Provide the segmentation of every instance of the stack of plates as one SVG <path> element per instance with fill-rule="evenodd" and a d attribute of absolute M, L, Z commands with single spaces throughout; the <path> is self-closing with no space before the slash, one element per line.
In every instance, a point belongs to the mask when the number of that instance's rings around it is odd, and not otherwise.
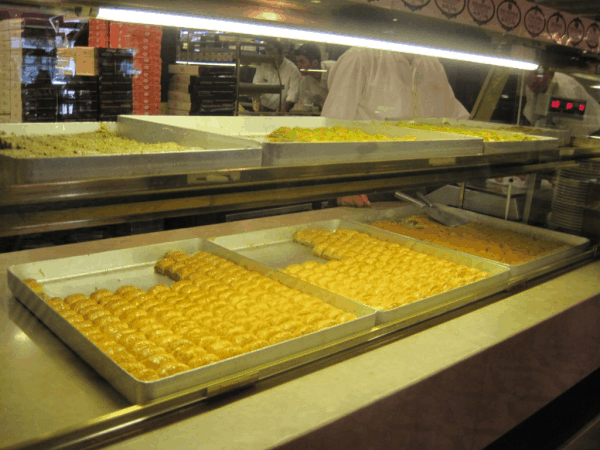
<path fill-rule="evenodd" d="M 584 210 L 589 183 L 597 180 L 600 176 L 600 160 L 588 160 L 573 168 L 565 169 L 559 171 L 553 197 L 551 221 L 557 226 L 569 231 L 580 234 L 583 221 Z"/>

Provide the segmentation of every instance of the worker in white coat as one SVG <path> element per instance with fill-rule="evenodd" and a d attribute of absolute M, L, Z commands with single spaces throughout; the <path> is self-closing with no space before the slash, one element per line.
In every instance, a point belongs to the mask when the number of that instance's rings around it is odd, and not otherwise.
<path fill-rule="evenodd" d="M 527 89 L 525 91 L 527 102 L 523 110 L 523 114 L 532 126 L 553 128 L 569 130 L 573 136 L 586 137 L 600 129 L 600 106 L 596 100 L 588 94 L 584 86 L 569 75 L 552 71 L 545 71 L 542 75 L 533 70 L 526 78 Z M 549 94 L 553 97 L 577 101 L 587 101 L 583 120 L 564 117 L 551 117 L 548 122 L 545 114 L 536 114 L 536 100 L 537 94 Z M 512 184 L 519 188 L 527 188 L 529 176 L 524 175 L 504 177 L 487 180 L 488 183 L 505 185 Z"/>
<path fill-rule="evenodd" d="M 584 86 L 570 76 L 562 73 L 556 73 L 552 71 L 548 71 L 540 76 L 536 72 L 532 72 L 526 79 L 527 88 L 526 93 L 527 102 L 523 110 L 523 114 L 533 126 L 552 126 L 558 129 L 570 129 L 573 135 L 581 137 L 587 136 L 600 130 L 600 106 L 596 100 L 588 94 Z M 587 103 L 584 115 L 582 120 L 572 119 L 560 117 L 551 117 L 551 123 L 547 123 L 543 117 L 541 122 L 537 123 L 538 118 L 535 112 L 534 96 L 540 93 L 548 93 L 553 97 L 578 101 L 586 101 Z"/>
<path fill-rule="evenodd" d="M 442 117 L 458 119 L 469 119 L 469 113 L 455 97 L 444 69 L 440 62 L 435 58 L 374 49 L 352 48 L 341 56 L 329 74 L 328 86 L 329 93 L 322 112 L 323 117 L 356 120 L 384 120 L 388 118 L 409 119 L 429 117 Z"/>
<path fill-rule="evenodd" d="M 441 117 L 457 119 L 469 119 L 469 113 L 456 98 L 449 83 L 444 69 L 440 62 L 435 58 L 389 51 L 359 48 L 351 48 L 341 56 L 329 74 L 328 86 L 329 92 L 321 116 L 331 118 L 354 120 L 383 120 L 390 118 L 406 120 L 429 117 Z M 338 198 L 338 205 L 359 206 L 369 206 L 370 202 L 365 194 L 351 197 Z"/>
<path fill-rule="evenodd" d="M 319 46 L 310 42 L 299 47 L 296 51 L 296 64 L 300 71 L 302 76 L 299 85 L 299 102 L 294 106 L 300 110 L 307 110 L 316 107 L 321 110 L 328 95 L 328 74 L 336 61 L 322 61 Z"/>
<path fill-rule="evenodd" d="M 254 84 L 279 84 L 283 85 L 283 89 L 281 99 L 279 94 L 264 94 L 260 95 L 260 110 L 269 111 L 287 112 L 298 100 L 298 92 L 299 82 L 301 77 L 300 72 L 294 63 L 285 58 L 283 46 L 277 41 L 272 41 L 270 45 L 268 53 L 274 57 L 276 63 L 276 67 L 272 64 L 262 64 L 258 66 L 253 81 Z"/>

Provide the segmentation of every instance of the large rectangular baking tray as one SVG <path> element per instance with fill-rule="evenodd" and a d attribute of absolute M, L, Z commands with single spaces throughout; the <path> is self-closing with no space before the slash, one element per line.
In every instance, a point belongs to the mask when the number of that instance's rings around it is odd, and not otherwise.
<path fill-rule="evenodd" d="M 589 247 L 589 239 L 555 231 L 531 226 L 517 222 L 507 221 L 477 213 L 443 205 L 438 205 L 441 210 L 450 212 L 464 218 L 503 230 L 509 230 L 534 237 L 539 237 L 553 240 L 563 243 L 564 247 L 559 248 L 547 254 L 523 263 L 511 265 L 488 259 L 482 258 L 494 263 L 504 265 L 510 268 L 511 277 L 520 276 L 532 272 L 550 264 L 558 263 L 584 251 Z M 417 207 L 409 206 L 393 208 L 375 211 L 354 211 L 348 219 L 367 225 L 376 221 L 382 220 L 399 221 L 415 214 L 423 214 Z M 431 244 L 441 248 L 446 248 L 440 245 Z M 383 229 L 387 233 L 397 234 Z"/>
<path fill-rule="evenodd" d="M 479 154 L 483 153 L 483 139 L 479 138 L 448 133 L 442 133 L 385 126 L 375 121 L 353 121 L 314 117 L 209 117 L 211 116 L 175 118 L 168 116 L 145 116 L 136 120 L 165 124 L 176 124 L 180 127 L 238 137 L 252 139 L 262 144 L 263 151 L 262 166 L 280 166 L 385 160 L 395 160 L 463 156 Z M 415 136 L 419 139 L 415 141 L 347 142 L 293 143 L 274 143 L 267 140 L 266 135 L 280 127 L 302 127 L 311 128 L 340 126 L 364 131 L 368 133 L 383 133 L 394 137 Z"/>
<path fill-rule="evenodd" d="M 361 304 L 306 283 L 257 263 L 203 239 L 186 240 L 134 248 L 12 266 L 8 270 L 8 283 L 13 294 L 45 324 L 128 400 L 133 403 L 145 403 L 160 397 L 236 374 L 250 371 L 254 368 L 370 329 L 375 325 L 375 312 Z M 24 279 L 35 278 L 43 287 L 48 296 L 64 297 L 74 293 L 89 295 L 98 288 L 113 290 L 125 285 L 133 285 L 144 290 L 160 283 L 170 285 L 173 281 L 154 272 L 154 264 L 167 252 L 176 249 L 189 253 L 206 251 L 228 259 L 247 268 L 269 276 L 285 285 L 313 295 L 359 317 L 355 320 L 258 350 L 150 383 L 136 380 L 105 355 L 92 343 L 23 283 Z"/>
<path fill-rule="evenodd" d="M 91 156 L 35 158 L 17 158 L 0 154 L 0 184 L 25 184 L 84 179 L 169 174 L 247 167 L 260 167 L 262 156 L 261 145 L 249 140 L 231 137 L 213 133 L 145 122 L 119 119 L 118 123 L 110 122 L 103 123 L 107 128 L 125 137 L 146 143 L 173 142 L 190 147 L 190 150 L 157 153 Z M 97 131 L 102 124 L 97 122 L 50 123 L 2 124 L 0 130 L 18 135 L 60 135 Z"/>
<path fill-rule="evenodd" d="M 417 251 L 429 254 L 461 264 L 479 268 L 492 274 L 488 278 L 387 311 L 377 311 L 377 323 L 385 323 L 410 317 L 427 312 L 468 294 L 474 294 L 474 301 L 481 298 L 478 294 L 491 289 L 495 292 L 502 292 L 509 277 L 509 271 L 507 267 L 485 259 L 440 247 L 430 245 L 421 241 L 391 233 L 354 221 L 337 219 L 335 220 L 323 221 L 227 236 L 210 239 L 215 243 L 275 269 L 282 269 L 292 264 L 300 264 L 307 261 L 325 263 L 324 259 L 314 256 L 311 248 L 292 241 L 294 233 L 304 228 L 322 228 L 333 232 L 340 228 L 353 229 L 387 241 L 395 242 Z"/>
<path fill-rule="evenodd" d="M 490 154 L 532 151 L 550 150 L 557 149 L 559 145 L 559 138 L 555 135 L 550 136 L 546 134 L 542 135 L 536 134 L 534 135 L 539 139 L 534 141 L 519 141 L 497 142 L 483 142 L 483 154 Z M 493 124 L 484 122 L 442 118 L 420 118 L 413 121 L 409 121 L 386 118 L 387 122 L 406 122 L 425 123 L 441 125 L 460 126 L 475 128 L 491 128 L 496 129 L 508 126 L 504 124 Z M 564 139 L 560 142 L 566 142 L 566 146 L 570 141 L 570 136 L 566 139 L 564 133 L 559 133 L 560 130 L 548 130 L 555 131 Z M 502 133 L 510 135 L 521 134 L 525 134 L 520 132 L 513 132 L 506 130 L 497 130 Z M 527 134 L 533 134 L 535 133 L 524 133 Z"/>

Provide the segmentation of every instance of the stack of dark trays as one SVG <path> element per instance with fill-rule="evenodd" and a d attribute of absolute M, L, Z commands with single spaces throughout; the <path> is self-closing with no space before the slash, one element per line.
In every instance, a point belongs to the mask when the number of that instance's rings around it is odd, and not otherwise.
<path fill-rule="evenodd" d="M 190 115 L 219 115 L 230 116 L 234 114 L 236 94 L 236 81 L 235 68 L 223 67 L 210 67 L 204 69 L 200 76 L 192 76 L 190 80 L 189 93 L 190 91 L 191 106 Z"/>
<path fill-rule="evenodd" d="M 22 107 L 22 122 L 56 122 L 57 104 L 57 88 L 52 82 L 56 67 L 56 52 L 48 48 L 23 48 L 22 55 L 21 93 Z M 47 44 L 42 38 L 36 38 L 28 39 L 24 38 L 24 42 L 32 46 Z M 28 34 L 26 28 L 23 33 Z"/>
<path fill-rule="evenodd" d="M 133 51 L 129 49 L 99 49 L 99 66 L 100 72 L 98 88 L 99 88 L 99 121 L 116 121 L 119 115 L 132 114 L 133 108 L 133 91 L 132 82 L 134 73 L 133 56 Z"/>
<path fill-rule="evenodd" d="M 66 84 L 58 91 L 58 121 L 71 122 L 97 121 L 99 104 L 98 99 L 98 77 L 90 76 L 74 76 L 66 79 Z"/>

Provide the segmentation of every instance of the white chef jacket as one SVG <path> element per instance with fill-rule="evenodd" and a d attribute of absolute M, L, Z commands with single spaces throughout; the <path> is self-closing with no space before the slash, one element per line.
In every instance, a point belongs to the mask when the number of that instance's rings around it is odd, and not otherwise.
<path fill-rule="evenodd" d="M 321 73 L 320 79 L 318 80 L 309 75 L 302 76 L 299 85 L 299 99 L 297 106 L 313 105 L 323 107 L 326 98 L 328 94 L 328 73 L 335 64 L 335 61 L 323 61 L 321 64 L 321 69 L 326 71 Z"/>
<path fill-rule="evenodd" d="M 285 57 L 279 69 L 279 77 L 276 68 L 271 64 L 262 64 L 258 66 L 253 81 L 254 84 L 279 84 L 281 79 L 281 83 L 284 87 L 282 93 L 283 99 L 281 103 L 282 105 L 287 101 L 296 103 L 298 100 L 298 86 L 301 76 L 300 72 L 296 65 Z M 261 94 L 260 99 L 262 105 L 273 110 L 278 110 L 280 106 L 279 98 L 279 94 Z"/>
<path fill-rule="evenodd" d="M 570 129 L 574 135 L 581 136 L 586 136 L 600 130 L 600 106 L 596 100 L 590 96 L 582 85 L 569 75 L 556 72 L 554 77 L 547 91 L 551 96 L 579 101 L 587 101 L 586 109 L 582 120 L 555 117 L 551 119 L 557 129 Z M 534 93 L 527 87 L 526 92 L 527 102 L 523 110 L 524 116 L 535 126 L 534 120 L 535 104 L 533 101 Z"/>
<path fill-rule="evenodd" d="M 414 55 L 411 63 L 403 53 L 380 50 L 359 48 L 352 48 L 342 55 L 329 74 L 328 86 L 329 93 L 322 112 L 323 117 L 356 120 L 383 120 L 387 118 L 410 119 L 421 117 L 442 117 L 458 119 L 469 119 L 469 113 L 456 98 L 448 81 L 444 68 L 436 58 Z"/>

